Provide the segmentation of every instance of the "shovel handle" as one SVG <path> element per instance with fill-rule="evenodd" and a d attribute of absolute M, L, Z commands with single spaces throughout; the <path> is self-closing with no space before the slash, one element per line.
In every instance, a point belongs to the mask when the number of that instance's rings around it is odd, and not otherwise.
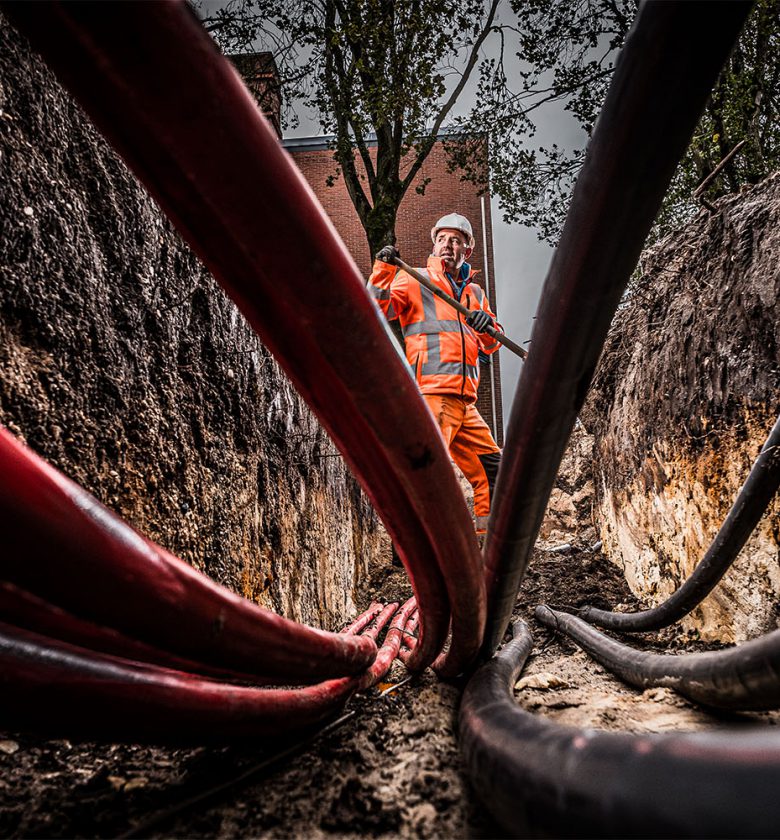
<path fill-rule="evenodd" d="M 396 256 L 394 263 L 438 297 L 446 302 L 460 313 L 466 316 L 472 311 L 437 286 L 433 282 Z M 522 359 L 526 358 L 528 354 L 526 350 L 518 345 L 502 333 L 490 326 L 486 331 L 490 336 Z"/>

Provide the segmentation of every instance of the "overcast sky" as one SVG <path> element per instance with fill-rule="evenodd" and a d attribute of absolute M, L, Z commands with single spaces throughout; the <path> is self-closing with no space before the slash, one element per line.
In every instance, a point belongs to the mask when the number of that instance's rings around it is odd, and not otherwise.
<path fill-rule="evenodd" d="M 527 349 L 531 346 L 523 343 L 531 336 L 533 318 L 552 255 L 553 249 L 538 241 L 535 230 L 515 224 L 510 225 L 503 222 L 497 199 L 493 198 L 492 204 L 498 317 L 507 335 Z M 581 134 L 559 110 L 557 113 L 541 114 L 536 139 L 542 144 L 554 141 L 563 148 L 575 148 L 582 143 Z M 507 349 L 501 349 L 504 425 L 508 422 L 510 410 L 522 364 L 521 360 Z"/>
<path fill-rule="evenodd" d="M 498 316 L 508 336 L 527 349 L 530 345 L 524 343 L 531 335 L 533 320 L 542 287 L 553 252 L 552 248 L 539 242 L 535 230 L 515 224 L 510 225 L 503 222 L 498 200 L 494 197 L 492 201 L 492 210 Z M 549 146 L 555 143 L 562 149 L 581 148 L 585 142 L 584 133 L 559 103 L 552 103 L 534 111 L 534 121 L 537 130 L 533 138 L 534 146 Z M 522 363 L 512 352 L 501 349 L 504 423 L 506 427 Z M 505 53 L 506 69 L 509 77 L 521 68 L 520 62 L 508 60 Z M 467 90 L 459 107 L 461 113 L 467 114 L 471 105 Z M 502 22 L 502 18 L 511 14 L 504 3 L 498 10 L 497 22 Z M 511 32 L 507 38 L 507 53 L 512 53 Z M 488 40 L 485 45 L 488 52 L 492 46 Z"/>

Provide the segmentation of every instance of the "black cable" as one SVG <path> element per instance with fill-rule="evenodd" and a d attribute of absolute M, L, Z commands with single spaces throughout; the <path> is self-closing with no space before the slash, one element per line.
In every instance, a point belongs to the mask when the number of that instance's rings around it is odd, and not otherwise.
<path fill-rule="evenodd" d="M 508 625 L 565 447 L 587 392 L 610 324 L 678 161 L 683 154 L 710 92 L 751 8 L 751 2 L 649 2 L 643 3 L 618 59 L 614 74 L 577 180 L 564 228 L 543 288 L 532 336 L 532 347 L 518 383 L 488 530 L 485 557 L 489 588 L 488 621 L 483 652 L 486 657 L 498 646 Z"/>
<path fill-rule="evenodd" d="M 486 807 L 511 836 L 638 837 L 776 837 L 780 818 L 780 732 L 773 728 L 653 735 L 606 732 L 558 725 L 520 709 L 511 690 L 533 645 L 527 626 L 519 621 L 513 629 L 516 638 L 471 678 L 463 697 L 459 715 L 460 745 L 471 782 Z"/>
<path fill-rule="evenodd" d="M 636 650 L 606 636 L 575 616 L 541 606 L 536 609 L 536 618 L 548 628 L 560 631 L 573 640 L 594 659 L 625 682 L 643 689 L 656 686 L 669 687 L 692 700 L 710 707 L 722 709 L 763 710 L 780 708 L 780 629 L 754 640 L 723 650 L 677 655 L 657 654 Z"/>
<path fill-rule="evenodd" d="M 665 601 L 654 608 L 634 613 L 617 613 L 586 606 L 577 611 L 579 616 L 590 623 L 612 630 L 627 631 L 643 631 L 656 630 L 670 625 L 688 614 L 711 592 L 731 565 L 755 528 L 780 486 L 780 415 L 773 428 L 724 522 L 706 553 L 685 583 Z"/>

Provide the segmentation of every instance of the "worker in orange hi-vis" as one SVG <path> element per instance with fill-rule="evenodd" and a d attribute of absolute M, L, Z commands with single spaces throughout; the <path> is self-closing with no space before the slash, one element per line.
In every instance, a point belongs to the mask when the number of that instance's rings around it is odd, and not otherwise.
<path fill-rule="evenodd" d="M 477 534 L 485 534 L 501 452 L 476 406 L 479 377 L 479 353 L 493 354 L 500 344 L 486 332 L 490 327 L 503 332 L 496 322 L 483 288 L 472 282 L 474 273 L 467 261 L 475 247 L 471 223 L 461 214 L 451 213 L 440 218 L 431 232 L 433 248 L 425 269 L 416 270 L 471 311 L 465 317 L 393 263 L 400 255 L 395 246 L 386 246 L 377 253 L 368 288 L 388 320 L 399 319 L 405 341 L 406 357 L 414 373 L 421 393 L 440 429 L 451 456 L 474 488 L 474 507 Z"/>

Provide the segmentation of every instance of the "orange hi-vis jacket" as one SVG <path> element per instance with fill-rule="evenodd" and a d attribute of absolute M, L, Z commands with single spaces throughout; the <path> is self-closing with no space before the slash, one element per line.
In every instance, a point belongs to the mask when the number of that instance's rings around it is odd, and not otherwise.
<path fill-rule="evenodd" d="M 382 261 L 375 261 L 368 288 L 388 320 L 399 319 L 405 340 L 407 359 L 415 374 L 420 391 L 424 394 L 453 394 L 461 396 L 468 403 L 476 402 L 479 380 L 479 350 L 490 355 L 501 345 L 489 335 L 476 333 L 465 322 L 465 318 L 450 305 L 439 298 L 404 271 Z M 460 281 L 466 280 L 458 300 L 469 309 L 486 311 L 495 319 L 483 288 L 471 281 L 473 273 L 469 264 L 463 263 Z M 417 269 L 450 296 L 458 298 L 445 272 L 445 265 L 442 259 L 432 256 L 428 258 L 427 269 Z"/>

